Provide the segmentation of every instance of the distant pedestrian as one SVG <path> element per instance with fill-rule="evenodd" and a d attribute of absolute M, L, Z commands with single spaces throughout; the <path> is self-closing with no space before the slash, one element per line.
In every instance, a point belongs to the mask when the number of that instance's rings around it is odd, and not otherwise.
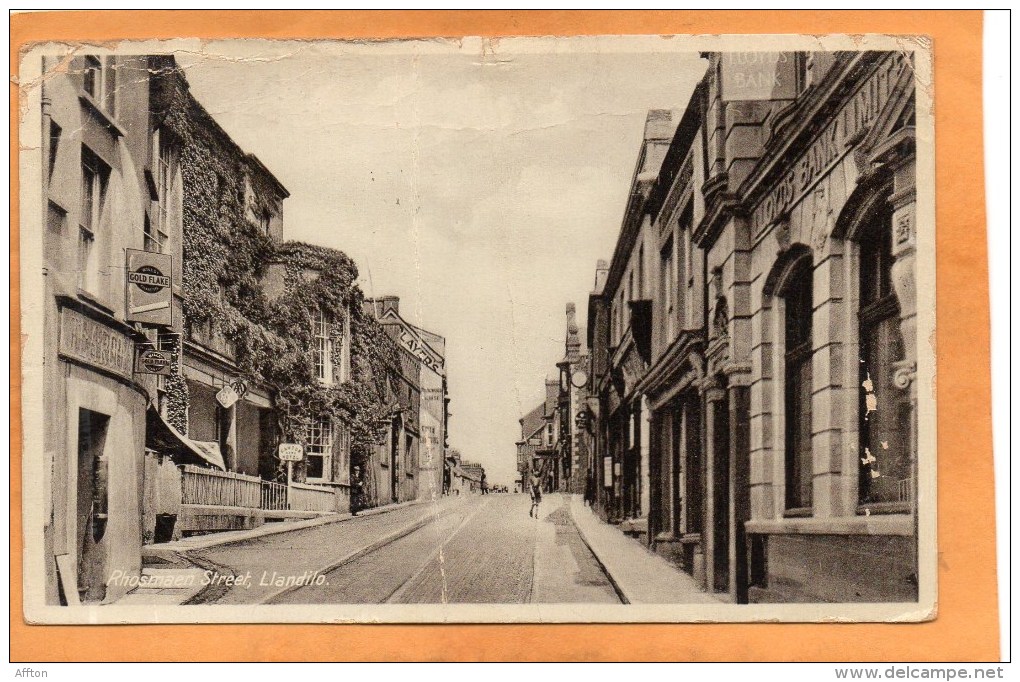
<path fill-rule="evenodd" d="M 595 487 L 594 482 L 594 478 L 591 473 L 589 473 L 586 480 L 586 484 L 584 500 L 586 505 L 591 506 L 594 504 L 594 493 Z"/>
<path fill-rule="evenodd" d="M 539 506 L 542 498 L 542 493 L 541 489 L 542 481 L 541 477 L 537 472 L 533 472 L 530 479 L 530 487 L 532 504 L 529 512 L 529 516 L 534 518 L 538 517 Z"/>

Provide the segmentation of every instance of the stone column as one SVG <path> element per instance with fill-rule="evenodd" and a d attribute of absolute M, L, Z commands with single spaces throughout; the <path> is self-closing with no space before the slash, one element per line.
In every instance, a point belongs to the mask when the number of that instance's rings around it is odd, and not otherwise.
<path fill-rule="evenodd" d="M 719 404 L 725 397 L 725 392 L 713 376 L 704 380 L 701 385 L 702 394 L 705 402 L 705 411 L 704 450 L 703 465 L 705 469 L 703 502 L 704 506 L 702 536 L 704 575 L 703 585 L 707 591 L 713 592 L 715 573 L 714 561 L 716 540 L 715 535 L 715 512 L 714 493 L 716 474 L 714 468 L 716 435 L 715 430 L 715 420 Z"/>
<path fill-rule="evenodd" d="M 637 425 L 640 430 L 640 477 L 639 481 L 640 491 L 639 505 L 642 516 L 648 519 L 650 508 L 650 449 L 651 413 L 646 396 L 642 395 L 639 400 L 640 410 L 640 418 Z"/>
<path fill-rule="evenodd" d="M 892 210 L 892 253 L 894 260 L 892 267 L 893 284 L 900 307 L 900 328 L 904 346 L 904 359 L 894 364 L 893 384 L 898 388 L 908 390 L 911 408 L 908 443 L 910 448 L 911 490 L 911 509 L 914 527 L 915 574 L 919 570 L 917 564 L 918 512 L 918 451 L 917 447 L 918 413 L 918 394 L 916 378 L 918 353 L 917 344 L 916 223 L 916 196 L 915 183 L 916 165 L 911 148 L 909 158 L 897 158 L 890 162 L 894 173 L 894 191 L 890 199 Z"/>
<path fill-rule="evenodd" d="M 729 407 L 730 413 L 728 499 L 729 515 L 728 551 L 729 573 L 728 589 L 731 602 L 746 603 L 748 575 L 747 566 L 747 545 L 743 525 L 750 517 L 749 466 L 750 448 L 749 427 L 750 417 L 750 371 L 737 371 L 728 376 Z"/>

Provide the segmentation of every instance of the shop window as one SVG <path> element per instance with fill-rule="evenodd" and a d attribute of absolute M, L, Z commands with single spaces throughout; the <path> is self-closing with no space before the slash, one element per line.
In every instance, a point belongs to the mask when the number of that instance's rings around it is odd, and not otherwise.
<path fill-rule="evenodd" d="M 812 504 L 812 482 L 813 468 L 811 442 L 812 354 L 812 270 L 810 258 L 802 258 L 788 275 L 788 284 L 783 294 L 785 306 L 785 422 L 786 448 L 785 456 L 786 482 L 786 507 L 788 511 L 808 511 Z"/>
<path fill-rule="evenodd" d="M 332 340 L 331 333 L 332 321 L 325 311 L 319 309 L 313 319 L 314 353 L 314 367 L 316 379 L 325 384 L 332 384 L 333 380 L 332 357 Z"/>
<path fill-rule="evenodd" d="M 898 302 L 892 285 L 891 212 L 886 205 L 875 210 L 860 238 L 860 300 L 859 323 L 860 355 L 860 452 L 859 501 L 861 505 L 886 504 L 895 507 L 905 507 L 912 495 L 909 429 L 912 417 L 908 391 L 894 386 L 894 364 L 904 358 L 904 343 L 900 331 Z"/>
<path fill-rule="evenodd" d="M 308 440 L 306 451 L 306 480 L 326 481 L 331 480 L 331 466 L 333 439 L 333 431 L 332 422 L 329 417 L 320 417 L 312 423 L 309 429 Z"/>
<path fill-rule="evenodd" d="M 79 288 L 93 294 L 97 293 L 99 269 L 96 242 L 104 207 L 110 169 L 98 157 L 87 148 L 82 148 L 81 197 L 78 250 L 78 268 Z"/>

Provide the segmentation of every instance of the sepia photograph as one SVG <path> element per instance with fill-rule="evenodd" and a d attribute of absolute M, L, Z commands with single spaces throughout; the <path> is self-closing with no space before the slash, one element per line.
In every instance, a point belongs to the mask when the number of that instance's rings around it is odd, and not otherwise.
<path fill-rule="evenodd" d="M 936 618 L 935 211 L 931 41 L 921 36 L 606 36 L 378 40 L 196 40 L 31 45 L 20 54 L 20 118 L 24 614 L 29 623 L 279 623 L 914 622 Z"/>

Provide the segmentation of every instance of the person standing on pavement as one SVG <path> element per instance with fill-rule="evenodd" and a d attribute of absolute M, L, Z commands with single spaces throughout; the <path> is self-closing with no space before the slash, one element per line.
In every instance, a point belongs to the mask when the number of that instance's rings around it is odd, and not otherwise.
<path fill-rule="evenodd" d="M 354 516 L 366 506 L 363 493 L 363 484 L 361 474 L 360 466 L 354 466 L 351 478 L 351 515 Z"/>

